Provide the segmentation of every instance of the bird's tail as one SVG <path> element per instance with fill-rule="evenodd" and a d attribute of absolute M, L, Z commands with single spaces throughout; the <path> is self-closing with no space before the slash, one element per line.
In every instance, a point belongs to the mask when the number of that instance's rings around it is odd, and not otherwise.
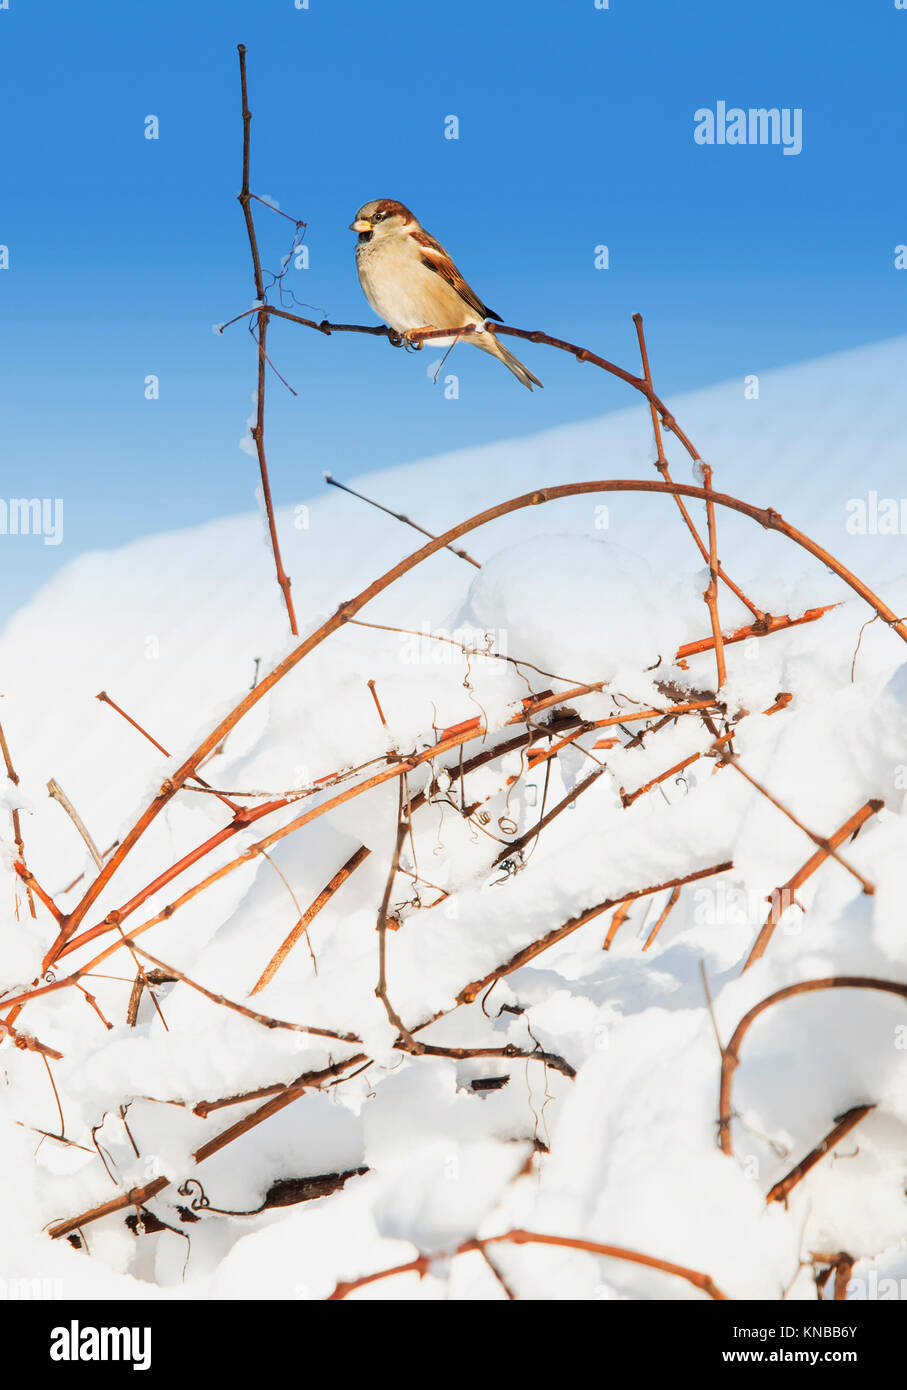
<path fill-rule="evenodd" d="M 543 384 L 519 359 L 504 346 L 493 332 L 487 331 L 485 333 L 476 335 L 473 340 L 476 344 L 497 357 L 502 361 L 524 386 L 531 391 L 534 385 L 542 388 Z"/>

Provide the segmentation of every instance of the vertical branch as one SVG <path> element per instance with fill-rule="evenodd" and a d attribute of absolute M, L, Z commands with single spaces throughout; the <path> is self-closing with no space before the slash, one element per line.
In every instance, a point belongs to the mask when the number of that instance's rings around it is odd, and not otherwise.
<path fill-rule="evenodd" d="M 422 1051 L 422 1045 L 416 1042 L 391 1003 L 387 988 L 386 959 L 386 940 L 391 896 L 398 871 L 400 856 L 407 836 L 410 832 L 410 825 L 405 806 L 403 778 L 399 782 L 398 822 L 394 849 L 383 896 L 378 915 L 377 922 L 379 968 L 375 994 L 382 1002 L 389 1020 L 412 1050 L 417 1053 Z"/>
<path fill-rule="evenodd" d="M 659 412 L 652 398 L 653 392 L 652 381 L 641 313 L 635 313 L 633 318 L 638 338 L 645 383 L 649 390 L 649 402 L 657 452 L 656 467 L 666 482 L 672 482 L 668 464 L 664 451 L 661 424 Z M 709 554 L 686 506 L 679 495 L 675 493 L 675 499 L 682 517 L 704 560 L 708 562 Z M 767 616 L 751 602 L 739 587 L 730 580 L 719 564 L 717 573 L 724 583 L 749 610 L 759 622 Z M 694 460 L 699 461 L 699 457 L 695 449 L 690 449 Z"/>
<path fill-rule="evenodd" d="M 609 950 L 621 925 L 627 917 L 632 904 L 630 900 L 626 900 L 620 903 L 613 914 L 611 922 L 602 947 L 605 951 Z"/>
<path fill-rule="evenodd" d="M 714 503 L 709 497 L 706 502 L 709 544 L 709 564 L 710 578 L 704 597 L 709 611 L 713 636 L 717 670 L 717 690 L 720 691 L 726 682 L 726 668 L 723 639 L 720 626 L 717 601 L 717 583 L 719 568 L 717 556 L 717 538 Z M 708 464 L 701 463 L 704 485 L 709 493 L 712 489 L 712 470 Z"/>
<path fill-rule="evenodd" d="M 679 898 L 681 891 L 679 886 L 674 886 L 666 904 L 651 930 L 643 946 L 643 951 L 647 951 L 652 945 L 660 930 Z"/>
<path fill-rule="evenodd" d="M 251 207 L 250 176 L 251 144 L 251 112 L 248 106 L 246 67 L 246 47 L 242 43 L 238 47 L 240 70 L 243 130 L 243 160 L 242 189 L 238 198 L 243 209 L 252 257 L 256 295 L 261 302 L 265 298 L 260 260 Z"/>
<path fill-rule="evenodd" d="M 657 453 L 657 461 L 655 465 L 666 481 L 670 481 L 669 469 L 663 446 L 663 441 L 659 413 L 654 403 L 650 398 L 649 402 Z M 633 318 L 637 333 L 645 381 L 648 387 L 652 390 L 652 381 L 646 342 L 644 336 L 642 314 L 636 313 Z M 682 499 L 678 499 L 681 512 L 691 533 L 702 549 L 702 543 Z"/>
<path fill-rule="evenodd" d="M 27 869 L 23 836 L 22 837 L 20 817 L 18 808 L 13 808 L 11 812 L 13 835 L 19 859 L 24 869 Z M 19 778 L 15 771 L 5 736 L 0 724 L 0 748 L 4 761 L 8 780 L 15 786 L 19 786 Z M 28 879 L 23 879 L 25 886 L 31 917 L 36 918 L 36 911 L 30 883 Z"/>
<path fill-rule="evenodd" d="M 243 132 L 243 183 L 238 199 L 242 207 L 251 251 L 256 295 L 260 306 L 257 314 L 258 382 L 256 423 L 251 432 L 256 446 L 271 543 L 275 561 L 277 580 L 283 594 L 292 634 L 298 637 L 298 629 L 290 591 L 291 582 L 283 567 L 277 534 L 264 443 L 265 377 L 267 364 L 266 345 L 268 311 L 264 306 L 265 295 L 260 257 L 251 206 L 250 177 L 251 145 L 251 113 L 248 106 L 245 45 L 239 45 Z"/>

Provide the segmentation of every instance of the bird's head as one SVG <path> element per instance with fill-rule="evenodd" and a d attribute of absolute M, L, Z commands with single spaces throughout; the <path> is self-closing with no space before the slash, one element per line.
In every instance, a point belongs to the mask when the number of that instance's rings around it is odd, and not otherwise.
<path fill-rule="evenodd" d="M 418 229 L 419 225 L 414 216 L 406 206 L 394 200 L 386 199 L 378 199 L 367 203 L 361 207 L 350 227 L 359 234 L 360 243 L 389 235 L 404 229 Z"/>

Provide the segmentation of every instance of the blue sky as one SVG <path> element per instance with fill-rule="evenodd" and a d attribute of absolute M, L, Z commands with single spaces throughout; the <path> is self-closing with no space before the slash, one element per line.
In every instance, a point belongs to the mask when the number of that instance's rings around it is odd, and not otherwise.
<path fill-rule="evenodd" d="M 445 244 L 479 294 L 511 324 L 544 328 L 636 368 L 632 312 L 644 312 L 657 384 L 662 396 L 903 332 L 907 274 L 893 270 L 894 246 L 907 240 L 905 70 L 907 15 L 890 0 L 767 0 L 745 5 L 719 0 L 615 0 L 603 11 L 590 0 L 461 0 L 453 6 L 414 0 L 275 0 L 137 4 L 12 0 L 0 12 L 0 118 L 4 134 L 0 243 L 9 247 L 9 269 L 0 270 L 3 416 L 0 495 L 64 498 L 64 543 L 0 536 L 0 622 L 64 561 L 84 550 L 253 507 L 258 467 L 238 446 L 251 407 L 256 351 L 242 324 L 216 338 L 210 328 L 252 304 L 251 268 L 239 204 L 241 134 L 236 43 L 247 44 L 253 129 L 253 188 L 308 223 L 309 269 L 290 272 L 295 296 L 336 321 L 375 321 L 357 286 L 349 222 L 360 204 L 379 195 L 402 199 Z M 531 394 L 485 355 L 460 347 L 446 365 L 460 377 L 460 399 L 449 401 L 425 370 L 441 353 L 407 356 L 378 340 L 273 326 L 270 355 L 299 396 L 271 380 L 267 439 L 275 500 L 296 503 L 319 489 L 325 468 L 346 479 L 366 469 L 586 418 L 628 403 L 624 387 L 541 347 L 520 351 L 547 389 Z M 702 147 L 693 141 L 694 111 L 717 104 L 803 108 L 803 152 L 789 158 L 777 147 Z M 274 267 L 287 246 L 288 223 L 259 208 L 263 263 Z M 145 400 L 145 376 L 159 377 L 160 399 Z M 145 140 L 145 116 L 158 116 L 160 139 Z M 594 268 L 598 244 L 609 246 L 610 269 Z M 459 118 L 459 140 L 444 139 L 446 116 Z"/>

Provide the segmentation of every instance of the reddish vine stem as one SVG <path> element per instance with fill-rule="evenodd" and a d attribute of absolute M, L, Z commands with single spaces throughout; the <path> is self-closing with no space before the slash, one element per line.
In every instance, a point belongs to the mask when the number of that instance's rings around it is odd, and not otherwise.
<path fill-rule="evenodd" d="M 529 842 L 537 838 L 550 823 L 595 783 L 605 770 L 603 766 L 593 770 L 590 774 L 566 794 L 564 798 L 521 835 L 506 844 L 491 863 L 493 868 L 522 851 Z M 537 761 L 533 766 L 539 766 Z"/>
<path fill-rule="evenodd" d="M 410 1036 L 401 1034 L 395 1041 L 394 1047 L 411 1055 L 450 1058 L 457 1060 L 465 1060 L 475 1058 L 497 1058 L 540 1062 L 573 1080 L 576 1075 L 575 1068 L 559 1055 L 536 1048 L 530 1051 L 519 1048 L 515 1045 L 466 1047 L 446 1046 L 418 1042 Z"/>
<path fill-rule="evenodd" d="M 16 1030 L 12 1025 L 0 1019 L 0 1037 L 8 1036 L 18 1049 L 36 1052 L 46 1058 L 50 1057 L 56 1060 L 63 1060 L 63 1054 L 49 1046 L 41 1042 L 33 1036 Z"/>
<path fill-rule="evenodd" d="M 821 848 L 782 886 L 775 891 L 771 908 L 743 967 L 744 972 L 764 955 L 773 934 L 785 910 L 785 905 L 791 902 L 796 891 L 846 839 L 856 833 L 869 818 L 883 808 L 884 802 L 880 800 L 872 800 L 866 803 L 829 838 L 826 845 Z"/>
<path fill-rule="evenodd" d="M 707 1274 L 624 1247 L 604 1244 L 583 1239 L 532 1232 L 522 1229 L 514 1229 L 496 1236 L 469 1239 L 450 1252 L 453 1256 L 474 1252 L 481 1252 L 489 1245 L 508 1243 L 519 1245 L 538 1244 L 578 1250 L 604 1257 L 637 1264 L 671 1274 L 685 1280 L 709 1295 L 714 1300 L 727 1301 L 727 1297 Z M 432 1262 L 430 1257 L 421 1254 L 414 1260 L 344 1282 L 339 1283 L 328 1297 L 328 1301 L 340 1301 L 357 1289 L 381 1280 L 408 1272 L 417 1272 L 422 1278 L 429 1270 Z"/>
<path fill-rule="evenodd" d="M 363 845 L 354 852 L 334 875 L 323 890 L 302 915 L 292 930 L 272 957 L 257 981 L 250 991 L 250 996 L 254 996 L 268 985 L 295 945 L 306 933 L 311 923 L 330 899 L 348 878 L 370 854 L 370 849 Z"/>
<path fill-rule="evenodd" d="M 714 504 L 709 495 L 706 502 L 709 547 L 708 560 L 710 577 L 704 596 L 710 616 L 717 669 L 717 688 L 719 692 L 726 683 L 726 666 L 717 597 L 718 562 L 717 551 L 717 534 Z M 705 487 L 708 493 L 712 493 L 712 468 L 705 463 L 701 464 Z"/>
<path fill-rule="evenodd" d="M 836 1252 L 811 1252 L 810 1262 L 814 1267 L 815 1279 L 821 1297 L 830 1279 L 834 1274 L 833 1297 L 834 1301 L 846 1301 L 848 1289 L 856 1259 L 846 1251 Z"/>
<path fill-rule="evenodd" d="M 777 1200 L 786 1202 L 790 1192 L 825 1155 L 833 1151 L 835 1145 L 849 1133 L 875 1108 L 875 1104 L 863 1104 L 851 1108 L 838 1118 L 833 1128 L 825 1138 L 817 1145 L 782 1179 L 771 1188 L 766 1197 L 767 1205 Z"/>
<path fill-rule="evenodd" d="M 65 919 L 64 914 L 56 905 L 49 893 L 41 887 L 37 880 L 21 859 L 14 862 L 14 870 L 24 882 L 27 889 L 32 890 L 58 923 L 62 924 Z"/>
<path fill-rule="evenodd" d="M 102 690 L 94 697 L 100 702 L 107 705 L 115 711 L 128 723 L 134 728 L 164 756 L 169 758 L 171 756 L 167 749 L 117 703 L 108 694 L 106 690 Z"/>
<path fill-rule="evenodd" d="M 400 856 L 407 836 L 410 832 L 410 824 L 404 792 L 404 778 L 398 781 L 398 800 L 397 823 L 394 848 L 376 923 L 376 933 L 378 937 L 378 977 L 374 993 L 383 1005 L 389 1021 L 414 1052 L 422 1048 L 412 1038 L 390 1000 L 387 984 L 386 942 L 391 898 L 399 867 Z"/>
<path fill-rule="evenodd" d="M 732 860 L 718 864 L 613 898 L 609 898 L 579 914 L 517 952 L 506 961 L 481 978 L 464 987 L 457 996 L 458 1003 L 471 1003 L 494 981 L 517 970 L 546 950 L 606 911 L 621 904 L 724 872 L 733 868 Z"/>
<path fill-rule="evenodd" d="M 761 620 L 740 628 L 729 634 L 723 635 L 722 639 L 724 647 L 753 638 L 757 638 L 800 625 L 817 621 L 826 613 L 840 605 L 830 604 L 808 610 L 799 617 L 764 615 Z M 711 651 L 715 645 L 714 636 L 683 644 L 677 649 L 675 660 L 682 663 L 687 656 Z M 719 565 L 719 578 L 721 573 Z"/>
<path fill-rule="evenodd" d="M 665 906 L 653 926 L 643 946 L 643 951 L 647 951 L 651 947 L 664 923 L 679 899 L 682 888 L 677 884 L 672 890 Z"/>
<path fill-rule="evenodd" d="M 792 997 L 818 991 L 842 988 L 866 989 L 894 994 L 907 1000 L 907 983 L 903 983 L 862 976 L 838 976 L 805 981 L 785 987 L 773 993 L 752 1007 L 741 1020 L 727 1045 L 723 1048 L 720 1081 L 718 1135 L 720 1148 L 728 1157 L 733 1157 L 731 1130 L 733 1077 L 740 1060 L 739 1054 L 742 1043 L 751 1025 L 764 1011 Z"/>
<path fill-rule="evenodd" d="M 167 758 L 171 757 L 170 752 L 139 723 L 132 717 L 115 701 L 103 690 L 95 696 L 98 701 L 107 705 L 115 711 L 159 751 Z M 235 813 L 241 809 L 228 796 L 211 788 L 209 783 L 199 775 L 195 775 L 190 780 L 194 782 L 199 786 L 211 791 L 216 796 Z"/>
<path fill-rule="evenodd" d="M 638 788 L 633 793 L 628 793 L 621 787 L 620 795 L 623 808 L 628 809 L 633 805 L 635 801 L 669 778 L 678 775 L 704 755 L 700 751 L 688 756 Z"/>
<path fill-rule="evenodd" d="M 668 463 L 664 452 L 658 407 L 650 397 L 649 403 L 657 452 L 656 467 L 665 481 L 672 481 Z M 653 388 L 647 348 L 643 327 L 643 319 L 641 313 L 635 313 L 632 318 L 636 328 L 645 381 L 648 387 Z M 709 562 L 709 553 L 682 499 L 678 496 L 675 500 L 681 515 L 704 561 Z M 725 584 L 760 622 L 766 616 L 752 603 L 738 586 L 731 581 L 719 563 L 717 573 Z"/>
<path fill-rule="evenodd" d="M 602 945 L 602 951 L 609 951 L 621 926 L 627 918 L 633 901 L 628 899 L 619 904 L 613 914 L 612 919 Z"/>

